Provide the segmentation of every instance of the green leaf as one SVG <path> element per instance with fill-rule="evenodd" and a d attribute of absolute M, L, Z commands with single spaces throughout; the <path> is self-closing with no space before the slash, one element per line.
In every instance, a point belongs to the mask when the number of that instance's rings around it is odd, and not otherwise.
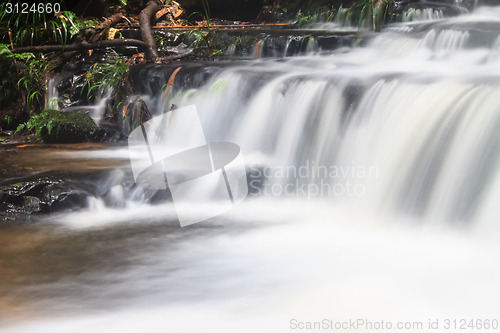
<path fill-rule="evenodd" d="M 92 20 L 85 20 L 83 23 L 84 26 L 87 27 L 91 27 L 95 26 L 95 22 Z"/>
<path fill-rule="evenodd" d="M 73 36 L 78 34 L 80 31 L 80 30 L 77 26 L 73 25 L 71 25 L 69 31 L 72 38 Z"/>
<path fill-rule="evenodd" d="M 49 134 L 51 134 L 52 129 L 54 125 L 54 124 L 53 120 L 51 120 L 47 123 L 46 127 Z"/>
<path fill-rule="evenodd" d="M 70 24 L 69 32 L 71 36 L 72 37 L 80 32 L 80 28 L 83 28 L 83 24 L 78 20 L 77 15 L 70 11 L 64 11 L 63 13 L 64 15 L 68 20 Z"/>
<path fill-rule="evenodd" d="M 25 128 L 26 128 L 26 123 L 25 123 L 18 125 L 18 127 L 16 129 L 15 133 L 17 133 L 21 131 Z"/>
<path fill-rule="evenodd" d="M 26 60 L 29 58 L 35 58 L 35 55 L 33 53 L 29 52 L 24 52 L 26 53 L 19 54 L 18 57 L 23 59 Z"/>
<path fill-rule="evenodd" d="M 61 37 L 61 41 L 63 45 L 66 45 L 66 36 L 68 32 L 67 24 L 66 23 L 64 19 L 61 19 L 62 29 L 60 27 L 59 30 Z"/>

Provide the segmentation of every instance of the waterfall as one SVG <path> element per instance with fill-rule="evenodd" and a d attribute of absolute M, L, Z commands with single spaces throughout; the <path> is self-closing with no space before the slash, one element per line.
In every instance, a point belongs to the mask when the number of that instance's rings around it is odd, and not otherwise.
<path fill-rule="evenodd" d="M 442 11 L 438 9 L 431 8 L 419 9 L 411 8 L 404 12 L 403 17 L 403 21 L 406 22 L 412 21 L 431 20 L 436 20 L 444 18 L 444 16 Z"/>
<path fill-rule="evenodd" d="M 81 86 L 81 75 L 65 74 L 65 75 L 57 74 L 48 81 L 48 89 L 47 94 L 46 107 L 62 111 L 74 111 L 88 114 L 98 125 L 104 117 L 109 99 L 113 96 L 113 89 L 109 87 L 105 87 L 98 92 L 97 97 L 95 101 L 89 101 L 87 96 L 78 96 L 76 101 L 71 102 L 72 96 L 60 96 L 58 87 L 64 79 L 63 84 L 74 86 Z"/>
<path fill-rule="evenodd" d="M 252 170 L 260 178 L 267 169 L 263 187 L 287 186 L 289 196 L 328 197 L 333 201 L 354 201 L 364 209 L 393 214 L 405 213 L 424 219 L 472 221 L 480 214 L 498 170 L 498 127 L 500 123 L 500 106 L 498 82 L 498 38 L 485 38 L 479 43 L 470 37 L 475 31 L 474 22 L 489 20 L 494 24 L 490 29 L 492 35 L 498 25 L 498 8 L 481 8 L 474 13 L 429 24 L 424 31 L 419 23 L 392 27 L 374 37 L 362 47 L 354 48 L 349 52 L 256 61 L 215 69 L 212 76 L 198 87 L 180 86 L 167 98 L 152 93 L 146 97 L 155 113 L 168 111 L 171 104 L 181 107 L 196 103 L 209 141 L 233 141 L 242 147 L 252 181 Z M 182 68 L 176 78 L 182 78 Z M 282 196 L 285 191 L 274 191 Z M 348 172 L 354 168 L 358 173 Z"/>

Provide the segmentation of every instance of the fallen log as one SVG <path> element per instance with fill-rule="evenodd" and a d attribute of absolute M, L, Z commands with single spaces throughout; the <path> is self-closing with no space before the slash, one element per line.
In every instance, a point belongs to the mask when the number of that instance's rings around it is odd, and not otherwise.
<path fill-rule="evenodd" d="M 211 24 L 209 28 L 206 24 L 198 26 L 185 26 L 181 25 L 169 26 L 153 26 L 152 29 L 162 29 L 167 30 L 171 29 L 178 30 L 183 30 L 204 29 L 219 30 L 239 28 L 258 28 L 281 27 L 291 27 L 294 25 L 290 23 L 273 23 L 269 24 L 239 24 L 217 25 Z"/>
<path fill-rule="evenodd" d="M 66 45 L 52 45 L 30 46 L 16 48 L 12 50 L 13 53 L 36 52 L 40 52 L 44 53 L 47 52 L 70 51 L 74 51 L 92 49 L 96 49 L 109 47 L 126 46 L 133 46 L 147 50 L 150 46 L 144 42 L 140 40 L 134 39 L 114 39 L 110 40 L 99 41 L 91 43 L 85 41 L 78 43 Z"/>

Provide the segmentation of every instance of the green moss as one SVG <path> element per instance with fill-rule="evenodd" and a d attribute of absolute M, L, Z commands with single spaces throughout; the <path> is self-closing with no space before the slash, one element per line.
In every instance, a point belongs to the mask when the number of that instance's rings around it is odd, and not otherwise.
<path fill-rule="evenodd" d="M 91 140 L 98 128 L 90 116 L 84 114 L 73 112 L 62 112 L 55 110 L 47 109 L 41 113 L 30 118 L 27 123 L 23 124 L 18 127 L 18 131 L 25 129 L 27 129 L 35 133 L 37 137 L 48 143 L 73 143 Z"/>

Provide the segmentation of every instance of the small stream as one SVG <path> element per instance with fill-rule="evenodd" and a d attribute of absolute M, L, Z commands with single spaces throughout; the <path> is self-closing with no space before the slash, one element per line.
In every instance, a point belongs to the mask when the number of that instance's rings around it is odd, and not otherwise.
<path fill-rule="evenodd" d="M 292 323 L 328 320 L 339 322 L 362 319 L 370 322 L 422 323 L 403 332 L 441 332 L 429 327 L 429 321 L 463 320 L 499 320 L 500 294 L 499 234 L 500 152 L 500 7 L 479 7 L 472 11 L 462 9 L 459 16 L 445 17 L 442 12 L 419 10 L 408 21 L 390 25 L 375 34 L 364 32 L 333 48 L 313 47 L 289 54 L 284 43 L 272 52 L 262 46 L 266 57 L 227 56 L 216 61 L 136 66 L 129 76 L 135 91 L 155 116 L 176 107 L 195 104 L 208 142 L 227 141 L 240 145 L 246 167 L 250 196 L 227 213 L 181 229 L 171 198 L 135 185 L 126 143 L 108 144 L 46 145 L 9 142 L 0 143 L 0 187 L 28 180 L 70 188 L 57 199 L 45 198 L 39 204 L 47 213 L 18 212 L 16 204 L 2 206 L 0 229 L 0 332 L 280 332 L 301 331 Z M 321 30 L 321 39 L 336 35 L 337 23 L 310 27 Z M 165 91 L 165 84 L 177 69 L 173 88 Z M 175 129 L 190 135 L 190 126 Z M 31 187 L 25 196 L 32 197 L 37 190 Z"/>

